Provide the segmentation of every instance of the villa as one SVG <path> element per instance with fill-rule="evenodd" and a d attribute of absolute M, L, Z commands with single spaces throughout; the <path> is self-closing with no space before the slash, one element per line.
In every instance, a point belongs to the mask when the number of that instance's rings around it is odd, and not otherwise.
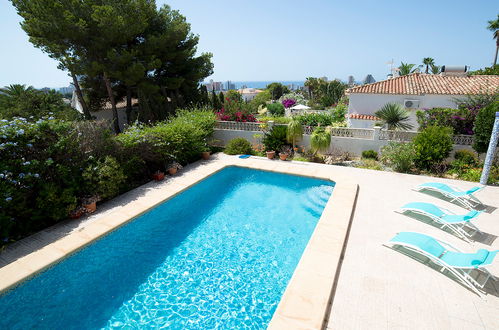
<path fill-rule="evenodd" d="M 262 90 L 253 88 L 242 88 L 244 89 L 240 89 L 237 91 L 241 94 L 244 101 L 248 102 L 254 99 L 256 95 L 257 95 L 262 92 L 263 92 Z"/>
<path fill-rule="evenodd" d="M 441 107 L 446 108 L 457 108 L 459 100 L 469 95 L 490 94 L 499 91 L 499 75 L 477 75 L 467 76 L 466 74 L 444 73 L 438 75 L 419 73 L 410 74 L 373 83 L 354 87 L 347 90 L 349 96 L 348 119 L 350 128 L 372 128 L 377 119 L 374 115 L 381 107 L 388 103 L 397 103 L 402 105 L 410 112 L 411 124 L 417 129 L 416 111 L 420 109 Z"/>

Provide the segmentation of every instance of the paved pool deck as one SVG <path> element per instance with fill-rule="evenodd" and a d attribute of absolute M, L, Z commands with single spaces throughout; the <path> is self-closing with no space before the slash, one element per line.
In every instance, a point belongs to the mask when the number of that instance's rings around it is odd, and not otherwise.
<path fill-rule="evenodd" d="M 444 182 L 464 188 L 473 187 L 476 183 L 394 173 L 308 163 L 273 161 L 252 157 L 247 160 L 237 160 L 241 165 L 250 163 L 252 167 L 298 174 L 300 168 L 306 168 L 306 172 L 358 185 L 357 201 L 348 239 L 332 302 L 326 314 L 325 328 L 333 329 L 499 329 L 499 279 L 490 279 L 486 287 L 487 295 L 482 298 L 453 280 L 439 272 L 383 245 L 399 231 L 418 231 L 446 241 L 465 251 L 473 252 L 480 248 L 499 249 L 499 211 L 491 207 L 476 221 L 476 225 L 486 234 L 475 238 L 479 241 L 469 244 L 431 225 L 394 212 L 398 207 L 410 201 L 428 201 L 460 213 L 466 212 L 461 207 L 411 189 L 423 182 L 434 181 Z M 166 191 L 171 193 L 189 186 L 228 162 L 233 163 L 231 156 L 218 154 L 209 161 L 192 164 L 183 169 L 178 176 L 160 183 L 151 182 L 101 205 L 95 214 L 78 220 L 66 221 L 11 245 L 0 254 L 0 272 L 9 268 L 20 275 L 42 266 L 27 261 L 30 255 L 38 254 L 47 260 L 56 260 L 61 255 L 49 251 L 47 247 L 54 245 L 63 253 L 74 250 L 80 243 L 78 237 L 83 240 L 87 237 L 101 235 L 109 231 L 113 225 L 160 201 Z M 499 187 L 487 187 L 476 195 L 487 205 L 499 207 Z M 301 328 L 314 329 L 319 327 L 294 326 L 273 322 L 273 328 Z M 489 269 L 493 275 L 499 276 L 499 259 Z M 330 267 L 334 260 L 325 258 L 323 268 L 336 271 L 336 267 Z M 19 264 L 20 268 L 13 268 L 12 264 Z M 329 241 L 327 236 L 320 238 L 324 241 Z M 144 201 L 144 196 L 148 196 L 149 203 Z M 292 308 L 304 309 L 305 305 Z"/>

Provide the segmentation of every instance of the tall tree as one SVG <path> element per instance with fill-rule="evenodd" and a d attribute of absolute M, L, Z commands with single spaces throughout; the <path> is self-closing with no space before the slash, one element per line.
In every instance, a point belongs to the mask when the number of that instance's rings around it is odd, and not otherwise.
<path fill-rule="evenodd" d="M 216 94 L 214 88 L 212 90 L 212 94 L 211 98 L 212 104 L 213 109 L 217 111 L 221 109 L 222 105 L 221 105 L 219 97 Z"/>
<path fill-rule="evenodd" d="M 82 36 L 82 32 L 85 28 L 80 21 L 76 19 L 81 13 L 81 8 L 73 3 L 65 3 L 48 0 L 11 0 L 19 15 L 24 19 L 21 23 L 22 27 L 28 35 L 31 43 L 36 47 L 47 53 L 51 57 L 59 61 L 59 68 L 63 70 L 67 70 L 72 78 L 76 91 L 79 100 L 86 118 L 90 120 L 91 116 L 85 101 L 77 77 L 77 63 L 76 65 L 77 58 L 75 46 L 72 40 Z M 71 13 L 66 9 L 71 7 Z"/>
<path fill-rule="evenodd" d="M 492 66 L 495 66 L 497 63 L 498 54 L 499 50 L 499 15 L 498 13 L 497 19 L 488 21 L 488 25 L 487 28 L 491 31 L 493 32 L 493 39 L 497 40 L 496 41 L 496 47 L 494 59 Z"/>
<path fill-rule="evenodd" d="M 266 87 L 269 91 L 271 94 L 273 100 L 275 100 L 279 99 L 282 95 L 290 92 L 288 88 L 282 84 L 277 82 L 273 82 Z"/>
<path fill-rule="evenodd" d="M 429 68 L 434 65 L 434 59 L 429 57 L 425 57 L 427 58 L 423 58 L 423 65 L 425 65 L 425 73 L 428 74 L 429 72 Z"/>
<path fill-rule="evenodd" d="M 225 97 L 223 92 L 221 90 L 218 96 L 219 96 L 219 98 L 221 107 L 223 107 L 225 102 Z"/>

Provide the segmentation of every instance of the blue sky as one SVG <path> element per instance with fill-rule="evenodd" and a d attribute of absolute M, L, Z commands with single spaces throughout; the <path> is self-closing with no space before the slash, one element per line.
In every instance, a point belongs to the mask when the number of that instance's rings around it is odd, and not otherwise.
<path fill-rule="evenodd" d="M 378 80 L 385 79 L 390 67 L 385 63 L 393 58 L 397 65 L 401 61 L 420 64 L 422 57 L 433 57 L 439 65 L 468 65 L 475 69 L 491 65 L 495 48 L 491 32 L 486 29 L 487 20 L 497 17 L 499 4 L 493 0 L 459 1 L 442 0 L 398 1 L 393 0 L 373 1 L 364 0 L 348 1 L 324 0 L 255 0 L 251 1 L 205 0 L 174 0 L 170 1 L 158 1 L 158 4 L 169 3 L 172 8 L 180 10 L 192 25 L 192 31 L 200 36 L 199 52 L 208 51 L 214 53 L 215 74 L 211 77 L 216 80 L 303 80 L 309 76 L 324 76 L 346 80 L 349 74 L 360 80 L 369 72 Z M 16 83 L 38 86 L 60 87 L 68 85 L 70 80 L 66 73 L 57 69 L 57 63 L 30 44 L 26 35 L 19 25 L 20 20 L 9 1 L 1 0 L 0 5 L 0 44 L 0 86 Z"/>

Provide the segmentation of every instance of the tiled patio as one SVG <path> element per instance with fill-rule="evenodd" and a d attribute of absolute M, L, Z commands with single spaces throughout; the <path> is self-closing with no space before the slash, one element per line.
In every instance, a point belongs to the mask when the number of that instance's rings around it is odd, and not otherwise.
<path fill-rule="evenodd" d="M 467 212 L 463 208 L 428 195 L 410 190 L 417 185 L 429 181 L 440 181 L 466 188 L 473 187 L 476 183 L 351 168 L 333 167 L 332 172 L 352 176 L 359 184 L 360 188 L 353 222 L 328 325 L 329 329 L 499 329 L 499 280 L 489 280 L 486 288 L 489 293 L 482 299 L 471 291 L 444 275 L 402 254 L 381 245 L 400 231 L 413 231 L 425 233 L 448 242 L 466 252 L 474 252 L 481 248 L 492 250 L 499 249 L 499 210 L 483 214 L 476 221 L 477 226 L 485 233 L 490 234 L 479 239 L 488 242 L 487 244 L 477 242 L 469 244 L 435 227 L 394 212 L 399 207 L 410 201 L 424 201 L 434 203 L 456 212 Z M 499 187 L 487 187 L 476 195 L 486 204 L 499 208 Z M 493 275 L 499 276 L 499 259 L 489 269 Z"/>
<path fill-rule="evenodd" d="M 477 243 L 469 244 L 435 227 L 394 212 L 399 207 L 408 201 L 423 201 L 432 202 L 458 212 L 464 212 L 462 208 L 431 196 L 410 190 L 417 185 L 429 181 L 444 181 L 465 188 L 472 187 L 474 183 L 447 180 L 411 175 L 306 163 L 270 161 L 253 157 L 247 160 L 236 160 L 242 164 L 246 162 L 264 168 L 292 172 L 306 165 L 308 172 L 316 172 L 343 181 L 358 183 L 360 187 L 354 216 L 328 323 L 329 329 L 393 329 L 397 328 L 426 329 L 499 329 L 499 281 L 490 280 L 487 289 L 489 293 L 483 299 L 450 278 L 404 255 L 381 245 L 399 231 L 419 231 L 449 242 L 465 251 L 473 252 L 480 248 L 499 249 L 499 211 L 492 208 L 475 222 L 487 235 L 478 238 L 489 244 Z M 0 268 L 31 252 L 39 249 L 76 231 L 84 233 L 87 225 L 111 216 L 126 217 L 127 213 L 132 213 L 132 204 L 141 205 L 141 197 L 145 195 L 161 198 L 161 192 L 176 189 L 173 184 L 180 181 L 175 179 L 160 184 L 150 183 L 104 204 L 97 213 L 80 221 L 68 222 L 46 230 L 28 239 L 18 242 L 0 254 Z M 224 164 L 230 156 L 218 154 L 211 162 L 200 162 L 186 167 L 179 176 L 184 187 Z M 487 205 L 499 206 L 499 187 L 488 187 L 476 195 Z M 489 270 L 499 277 L 499 259 Z"/>

